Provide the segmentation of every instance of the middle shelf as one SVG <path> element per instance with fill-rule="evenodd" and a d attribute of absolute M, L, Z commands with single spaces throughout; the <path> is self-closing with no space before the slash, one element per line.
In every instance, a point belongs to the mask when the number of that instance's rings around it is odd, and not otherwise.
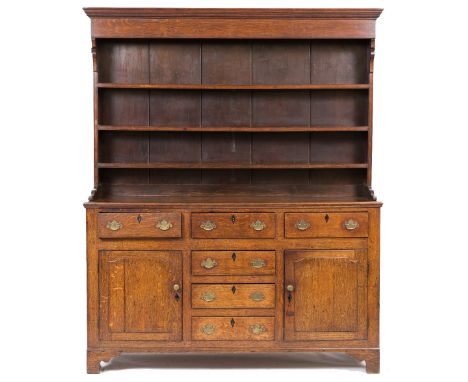
<path fill-rule="evenodd" d="M 98 168 L 110 168 L 133 169 L 353 169 L 368 168 L 368 163 L 262 163 L 258 164 L 244 163 L 229 163 L 225 162 L 211 163 L 170 162 L 168 163 L 159 162 L 155 163 L 120 163 L 110 162 L 104 163 L 98 163 Z"/>

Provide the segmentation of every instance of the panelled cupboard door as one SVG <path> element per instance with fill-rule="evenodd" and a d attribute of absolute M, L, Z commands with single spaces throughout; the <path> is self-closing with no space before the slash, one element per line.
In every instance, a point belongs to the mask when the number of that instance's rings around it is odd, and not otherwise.
<path fill-rule="evenodd" d="M 101 251 L 99 268 L 100 280 L 100 335 L 103 340 L 169 340 L 174 341 L 181 340 L 182 316 L 182 255 L 180 251 Z"/>
<path fill-rule="evenodd" d="M 341 340 L 366 339 L 367 333 L 367 250 L 294 250 L 285 252 L 285 341 L 318 340 Z"/>

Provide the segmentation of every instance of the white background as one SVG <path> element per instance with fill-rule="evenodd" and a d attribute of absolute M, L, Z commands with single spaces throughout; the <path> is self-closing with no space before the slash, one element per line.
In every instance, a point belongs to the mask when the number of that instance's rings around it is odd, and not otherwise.
<path fill-rule="evenodd" d="M 0 111 L 1 144 L 0 271 L 0 379 L 4 381 L 27 380 L 107 381 L 150 380 L 233 381 L 262 379 L 271 381 L 334 380 L 360 381 L 367 379 L 394 381 L 402 379 L 434 377 L 460 380 L 466 378 L 467 334 L 468 212 L 466 207 L 468 82 L 467 77 L 467 20 L 463 1 L 259 1 L 202 0 L 198 1 L 28 1 L 10 0 L 1 4 Z M 243 369 L 134 369 L 105 372 L 99 376 L 85 375 L 86 324 L 85 243 L 85 211 L 82 206 L 92 187 L 92 120 L 92 68 L 89 20 L 81 10 L 82 6 L 130 6 L 240 7 L 384 7 L 385 11 L 378 21 L 375 65 L 374 152 L 374 188 L 379 199 L 385 202 L 382 213 L 381 338 L 382 356 L 381 375 L 369 376 L 354 368 Z"/>

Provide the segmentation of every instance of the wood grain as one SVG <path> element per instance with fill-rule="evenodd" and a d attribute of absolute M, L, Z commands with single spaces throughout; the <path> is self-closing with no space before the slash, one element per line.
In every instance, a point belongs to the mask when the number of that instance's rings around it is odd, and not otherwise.
<path fill-rule="evenodd" d="M 381 9 L 175 9 L 89 8 L 84 11 L 91 17 L 94 88 L 94 188 L 87 207 L 88 373 L 99 373 L 100 363 L 125 352 L 225 352 L 338 351 L 366 362 L 367 373 L 379 373 L 380 358 L 379 341 L 380 208 L 371 186 L 373 121 L 373 89 L 375 21 Z"/>
<path fill-rule="evenodd" d="M 275 275 L 275 251 L 239 251 L 233 250 L 231 251 L 192 251 L 192 275 L 206 276 L 221 275 L 219 276 L 248 275 Z M 212 261 L 207 264 L 208 258 Z"/>
<path fill-rule="evenodd" d="M 192 284 L 192 308 L 273 308 L 275 305 L 275 288 L 273 284 Z"/>
<path fill-rule="evenodd" d="M 274 339 L 274 323 L 275 319 L 272 317 L 194 317 L 192 320 L 192 339 L 199 341 L 219 341 L 223 340 L 228 341 L 270 341 Z M 206 334 L 202 329 L 207 326 L 213 327 L 214 332 L 210 334 Z M 252 329 L 258 325 L 261 329 L 263 333 L 255 334 Z"/>
<path fill-rule="evenodd" d="M 98 214 L 98 229 L 100 238 L 179 238 L 182 236 L 181 231 L 181 216 L 180 212 L 171 212 L 167 213 L 102 213 Z M 122 226 L 116 230 L 112 230 L 107 226 L 114 221 Z M 164 221 L 171 225 L 170 228 L 163 230 L 157 226 Z"/>

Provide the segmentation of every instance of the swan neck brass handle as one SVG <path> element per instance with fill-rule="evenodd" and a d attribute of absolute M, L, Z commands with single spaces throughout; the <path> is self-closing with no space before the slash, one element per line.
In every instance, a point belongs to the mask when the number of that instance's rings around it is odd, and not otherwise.
<path fill-rule="evenodd" d="M 172 223 L 165 220 L 160 220 L 156 225 L 156 227 L 163 231 L 166 231 L 172 228 L 173 227 Z"/>
<path fill-rule="evenodd" d="M 215 300 L 216 298 L 216 294 L 214 292 L 208 291 L 209 292 L 205 292 L 201 295 L 201 299 L 206 302 L 211 302 Z"/>
<path fill-rule="evenodd" d="M 288 285 L 287 285 L 286 289 L 288 289 L 286 290 L 290 292 L 294 291 L 294 286 L 290 284 Z"/>
<path fill-rule="evenodd" d="M 310 228 L 311 224 L 308 222 L 304 220 L 300 220 L 296 222 L 295 225 L 296 228 L 301 231 L 304 231 Z"/>
<path fill-rule="evenodd" d="M 265 295 L 262 293 L 257 291 L 250 294 L 250 299 L 256 302 L 259 302 L 264 300 L 265 299 Z"/>
<path fill-rule="evenodd" d="M 211 231 L 216 228 L 216 224 L 214 222 L 207 220 L 209 221 L 202 222 L 200 226 L 200 228 L 201 228 L 206 231 Z"/>
<path fill-rule="evenodd" d="M 201 332 L 207 335 L 210 335 L 214 333 L 215 331 L 215 326 L 212 324 L 207 324 L 201 327 Z"/>
<path fill-rule="evenodd" d="M 252 259 L 250 264 L 253 268 L 257 268 L 258 269 L 266 266 L 266 264 L 265 260 L 261 259 Z"/>
<path fill-rule="evenodd" d="M 250 227 L 256 231 L 261 231 L 266 228 L 266 224 L 263 222 L 259 220 L 257 220 L 251 224 Z"/>
<path fill-rule="evenodd" d="M 265 326 L 260 324 L 254 324 L 256 325 L 251 325 L 249 329 L 250 329 L 251 333 L 258 335 L 263 333 L 267 330 Z"/>
<path fill-rule="evenodd" d="M 211 258 L 207 258 L 203 260 L 202 259 L 201 266 L 206 269 L 211 269 L 217 266 L 217 261 Z"/>
<path fill-rule="evenodd" d="M 121 222 L 114 220 L 107 222 L 106 227 L 108 229 L 112 231 L 117 231 L 123 228 L 123 224 Z"/>
<path fill-rule="evenodd" d="M 359 228 L 359 223 L 355 220 L 351 219 L 344 221 L 344 225 L 347 230 L 351 231 Z"/>

